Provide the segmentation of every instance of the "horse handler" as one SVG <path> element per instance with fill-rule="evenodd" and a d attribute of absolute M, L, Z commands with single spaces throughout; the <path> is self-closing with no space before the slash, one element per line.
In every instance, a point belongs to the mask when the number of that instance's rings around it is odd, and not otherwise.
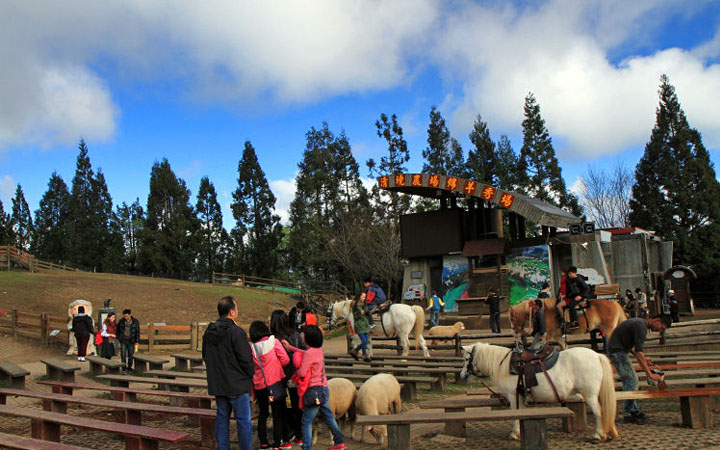
<path fill-rule="evenodd" d="M 648 379 L 659 383 L 663 380 L 660 375 L 653 373 L 649 367 L 652 361 L 644 355 L 644 344 L 647 334 L 647 329 L 659 332 L 670 327 L 672 322 L 669 316 L 657 315 L 650 319 L 636 318 L 627 319 L 619 324 L 613 332 L 608 342 L 607 353 L 610 360 L 615 367 L 622 382 L 622 391 L 633 391 L 638 389 L 638 378 L 629 357 L 630 351 L 634 354 L 638 362 L 647 375 Z M 625 423 L 647 424 L 648 419 L 642 411 L 635 400 L 624 400 Z"/>

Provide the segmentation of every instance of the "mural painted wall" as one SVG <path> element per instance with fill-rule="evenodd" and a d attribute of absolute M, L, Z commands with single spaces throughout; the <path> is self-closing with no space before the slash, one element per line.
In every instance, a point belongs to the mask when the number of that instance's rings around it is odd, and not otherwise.
<path fill-rule="evenodd" d="M 511 254 L 507 257 L 506 262 L 508 267 L 510 286 L 510 305 L 515 305 L 523 301 L 536 298 L 544 282 L 550 282 L 549 252 L 548 246 L 541 245 L 532 247 L 514 249 Z"/>
<path fill-rule="evenodd" d="M 457 299 L 462 298 L 468 298 L 469 279 L 468 275 L 469 269 L 467 258 L 460 256 L 447 256 L 443 258 L 443 270 L 442 275 L 443 293 L 438 293 L 443 296 L 446 311 L 458 311 Z"/>

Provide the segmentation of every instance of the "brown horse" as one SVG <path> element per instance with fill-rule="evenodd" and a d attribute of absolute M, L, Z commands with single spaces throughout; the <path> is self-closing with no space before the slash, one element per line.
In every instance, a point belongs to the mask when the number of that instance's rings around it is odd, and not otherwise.
<path fill-rule="evenodd" d="M 619 303 L 613 300 L 597 299 L 587 300 L 588 305 L 584 314 L 578 313 L 579 328 L 568 330 L 569 334 L 584 334 L 597 328 L 603 331 L 608 338 L 619 323 L 628 318 Z M 564 349 L 566 345 L 561 338 L 562 331 L 560 326 L 559 319 L 555 306 L 556 298 L 544 298 L 542 303 L 545 312 L 548 341 L 557 341 Z M 531 305 L 534 300 L 529 300 L 510 307 L 509 312 L 510 322 L 516 332 L 521 332 L 527 324 L 531 322 Z"/>

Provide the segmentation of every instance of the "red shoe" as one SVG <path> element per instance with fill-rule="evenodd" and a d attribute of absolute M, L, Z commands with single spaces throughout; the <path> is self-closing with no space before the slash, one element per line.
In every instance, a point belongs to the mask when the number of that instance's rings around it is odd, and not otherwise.
<path fill-rule="evenodd" d="M 346 449 L 346 445 L 343 443 L 339 443 L 341 444 L 337 444 L 330 446 L 328 450 L 344 450 Z"/>
<path fill-rule="evenodd" d="M 291 443 L 295 444 L 302 445 L 303 441 L 302 439 L 298 438 L 296 439 L 291 440 Z"/>

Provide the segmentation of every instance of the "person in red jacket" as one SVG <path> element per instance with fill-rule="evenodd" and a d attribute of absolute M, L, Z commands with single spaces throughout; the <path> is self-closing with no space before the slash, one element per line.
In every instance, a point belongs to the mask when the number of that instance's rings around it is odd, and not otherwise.
<path fill-rule="evenodd" d="M 255 370 L 253 378 L 253 385 L 258 406 L 258 435 L 262 449 L 270 448 L 277 449 L 293 448 L 290 442 L 290 425 L 285 419 L 287 414 L 285 396 L 271 393 L 272 386 L 282 382 L 285 375 L 283 367 L 291 363 L 288 355 L 280 341 L 270 334 L 268 326 L 263 321 L 254 321 L 251 325 L 249 330 Z M 267 434 L 267 421 L 269 410 L 272 409 L 273 423 L 273 438 L 274 442 L 272 446 L 268 443 Z M 283 394 L 285 391 L 284 386 L 281 386 Z"/>

